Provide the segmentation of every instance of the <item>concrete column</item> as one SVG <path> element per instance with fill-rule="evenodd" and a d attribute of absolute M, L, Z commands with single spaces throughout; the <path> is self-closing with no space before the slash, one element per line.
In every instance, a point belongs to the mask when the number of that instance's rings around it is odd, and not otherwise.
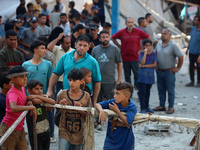
<path fill-rule="evenodd" d="M 111 18 L 112 22 L 112 34 L 116 33 L 118 30 L 119 18 L 120 11 L 119 7 L 120 9 L 119 4 L 120 6 L 119 0 L 112 0 L 112 20 Z"/>

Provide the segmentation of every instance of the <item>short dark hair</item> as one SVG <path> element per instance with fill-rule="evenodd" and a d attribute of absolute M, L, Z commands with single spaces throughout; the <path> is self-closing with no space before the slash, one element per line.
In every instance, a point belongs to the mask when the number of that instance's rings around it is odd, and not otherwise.
<path fill-rule="evenodd" d="M 62 16 L 66 16 L 67 18 L 67 14 L 66 13 L 62 13 L 61 12 L 60 17 Z"/>
<path fill-rule="evenodd" d="M 100 23 L 100 20 L 98 16 L 94 16 L 92 20 L 92 21 L 96 23 Z"/>
<path fill-rule="evenodd" d="M 74 19 L 78 21 L 79 20 L 80 21 L 81 20 L 81 16 L 80 13 L 76 12 L 78 13 L 73 14 L 72 18 L 76 18 Z"/>
<path fill-rule="evenodd" d="M 8 38 L 10 37 L 8 36 L 17 36 L 17 33 L 13 30 L 9 30 L 5 32 L 7 33 L 6 34 L 5 37 Z"/>
<path fill-rule="evenodd" d="M 27 88 L 31 90 L 37 86 L 38 85 L 42 87 L 43 87 L 43 85 L 39 80 L 34 79 L 30 80 L 27 84 Z"/>
<path fill-rule="evenodd" d="M 145 16 L 146 19 L 150 17 L 152 14 L 151 13 L 147 13 Z"/>
<path fill-rule="evenodd" d="M 2 89 L 4 84 L 8 84 L 9 83 L 11 79 L 10 79 L 6 77 L 8 74 L 7 72 L 2 72 L 0 75 L 0 86 Z"/>
<path fill-rule="evenodd" d="M 71 70 L 70 70 L 67 76 L 68 79 L 78 80 L 82 80 L 84 76 L 82 71 L 80 69 L 74 68 Z"/>
<path fill-rule="evenodd" d="M 199 18 L 200 17 L 196 15 L 194 18 L 195 20 L 195 18 Z"/>
<path fill-rule="evenodd" d="M 0 16 L 0 20 L 2 18 L 1 14 Z"/>
<path fill-rule="evenodd" d="M 49 42 L 48 43 L 48 38 L 44 35 L 42 35 L 37 38 L 37 39 L 44 42 L 45 44 L 45 48 L 47 48 L 47 46 Z"/>
<path fill-rule="evenodd" d="M 84 9 L 83 9 L 81 13 L 86 15 L 87 17 L 89 13 L 88 14 L 88 10 Z"/>
<path fill-rule="evenodd" d="M 62 37 L 60 41 L 62 44 L 65 38 L 70 38 L 71 39 L 69 35 L 66 35 Z"/>
<path fill-rule="evenodd" d="M 130 83 L 126 82 L 122 82 L 120 83 L 115 86 L 116 91 L 117 90 L 128 90 L 126 91 L 130 92 L 130 96 L 133 92 L 133 87 Z"/>
<path fill-rule="evenodd" d="M 198 21 L 200 21 L 200 15 L 198 18 Z"/>
<path fill-rule="evenodd" d="M 4 29 L 6 33 L 8 30 L 13 30 L 14 29 L 14 25 L 11 23 L 9 22 L 5 24 L 5 28 Z"/>
<path fill-rule="evenodd" d="M 75 6 L 75 2 L 74 1 L 70 1 L 69 3 L 73 8 Z"/>
<path fill-rule="evenodd" d="M 34 5 L 32 3 L 28 3 L 27 6 L 28 9 L 30 7 Z"/>
<path fill-rule="evenodd" d="M 101 37 L 101 34 L 105 33 L 109 35 L 109 32 L 105 30 L 102 30 L 99 34 Z"/>
<path fill-rule="evenodd" d="M 143 46 L 147 44 L 148 43 L 150 43 L 152 46 L 152 41 L 150 39 L 146 39 L 142 42 L 143 44 Z"/>
<path fill-rule="evenodd" d="M 42 18 L 42 17 L 47 15 L 43 14 L 39 14 L 38 18 Z"/>
<path fill-rule="evenodd" d="M 33 12 L 34 15 L 36 13 L 40 11 L 37 9 L 36 8 Z"/>
<path fill-rule="evenodd" d="M 37 48 L 42 45 L 46 46 L 45 42 L 44 42 L 40 40 L 37 39 L 33 41 L 30 48 L 31 51 L 34 52 L 34 49 Z"/>
<path fill-rule="evenodd" d="M 56 4 L 54 8 L 55 8 L 56 11 L 60 10 L 59 9 L 59 5 Z"/>
<path fill-rule="evenodd" d="M 113 26 L 108 22 L 105 22 L 103 25 L 104 28 L 111 27 Z"/>
<path fill-rule="evenodd" d="M 76 39 L 76 43 L 78 43 L 80 41 L 84 41 L 88 42 L 89 45 L 90 41 L 90 40 L 88 36 L 84 35 L 82 35 L 78 36 L 78 38 Z"/>
<path fill-rule="evenodd" d="M 84 78 L 89 72 L 90 74 L 91 70 L 87 68 L 83 67 L 84 68 L 80 68 L 80 71 L 82 71 L 83 75 Z"/>
<path fill-rule="evenodd" d="M 139 17 L 138 20 L 138 25 L 142 25 L 141 24 L 144 20 L 146 18 L 142 17 Z"/>

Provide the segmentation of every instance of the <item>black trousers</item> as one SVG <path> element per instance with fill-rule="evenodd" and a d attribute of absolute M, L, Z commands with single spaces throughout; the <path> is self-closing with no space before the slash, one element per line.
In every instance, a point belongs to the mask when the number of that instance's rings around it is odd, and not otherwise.
<path fill-rule="evenodd" d="M 194 79 L 194 68 L 195 70 L 194 65 L 195 65 L 197 60 L 199 56 L 198 54 L 193 54 L 189 53 L 189 64 L 190 62 L 189 67 L 190 78 L 191 82 L 192 82 L 196 81 Z M 197 83 L 200 84 L 200 67 L 197 63 Z"/>

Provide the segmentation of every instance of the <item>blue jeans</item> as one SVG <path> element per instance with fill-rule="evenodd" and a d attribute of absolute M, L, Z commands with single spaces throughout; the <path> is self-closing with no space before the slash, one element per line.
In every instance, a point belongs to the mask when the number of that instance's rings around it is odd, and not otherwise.
<path fill-rule="evenodd" d="M 132 70 L 134 77 L 134 85 L 137 86 L 138 89 L 137 78 L 138 78 L 139 66 L 139 62 L 137 61 L 129 61 L 127 62 L 123 62 L 124 73 L 125 77 L 125 81 L 131 83 L 131 77 L 130 79 L 131 75 L 131 70 Z"/>
<path fill-rule="evenodd" d="M 171 71 L 166 71 L 164 72 L 157 70 L 157 85 L 159 96 L 160 103 L 160 107 L 165 107 L 166 97 L 166 92 L 168 92 L 168 100 L 169 106 L 167 107 L 172 108 L 174 107 L 175 91 L 175 74 L 171 73 Z"/>
<path fill-rule="evenodd" d="M 47 113 L 48 112 L 49 121 L 50 131 L 50 137 L 54 137 L 54 107 L 51 113 L 48 109 Z"/>
<path fill-rule="evenodd" d="M 149 104 L 150 90 L 152 86 L 152 84 L 139 83 L 139 98 L 140 102 L 141 110 L 148 109 L 149 108 Z"/>
<path fill-rule="evenodd" d="M 83 144 L 77 145 L 72 144 L 65 139 L 63 138 L 59 138 L 59 150 L 82 150 L 83 148 Z"/>

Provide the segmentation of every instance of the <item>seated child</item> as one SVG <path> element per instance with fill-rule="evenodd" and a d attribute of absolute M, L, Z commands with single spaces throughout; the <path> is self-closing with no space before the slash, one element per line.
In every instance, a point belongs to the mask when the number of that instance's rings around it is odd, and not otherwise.
<path fill-rule="evenodd" d="M 113 99 L 95 104 L 95 108 L 100 112 L 99 116 L 99 120 L 101 124 L 105 124 L 106 122 L 106 117 L 105 113 L 103 109 L 109 109 L 115 112 L 123 122 L 117 121 L 119 120 L 109 119 L 108 122 L 107 132 L 104 144 L 104 150 L 134 150 L 134 137 L 132 129 L 132 123 L 137 112 L 137 110 L 136 106 L 130 99 L 130 97 L 133 92 L 133 87 L 130 83 L 124 82 L 120 83 L 115 86 L 115 92 L 114 99 Z M 126 116 L 121 113 L 121 111 L 126 112 Z"/>
<path fill-rule="evenodd" d="M 83 140 L 84 136 L 83 133 L 84 129 L 83 128 L 85 121 L 86 116 L 86 112 L 74 110 L 64 109 L 63 108 L 62 113 L 60 118 L 59 129 L 59 149 L 62 150 L 69 150 L 69 146 L 71 150 L 82 150 L 83 148 Z M 86 107 L 91 106 L 91 104 L 90 95 L 86 92 L 80 89 L 80 85 L 84 82 L 83 78 L 83 74 L 79 69 L 75 68 L 69 72 L 67 77 L 69 83 L 70 89 L 64 90 L 62 90 L 59 94 L 57 98 L 57 103 L 64 105 L 68 105 L 82 107 Z"/>
<path fill-rule="evenodd" d="M 30 73 L 28 72 L 21 66 L 17 65 L 12 68 L 8 73 L 7 78 L 11 79 L 14 85 L 11 88 L 8 92 L 6 98 L 6 113 L 4 117 L 0 126 L 0 136 L 4 136 L 3 135 L 16 120 L 21 114 L 23 111 L 27 110 L 31 110 L 31 114 L 33 114 L 34 120 L 35 123 L 37 116 L 36 109 L 34 106 L 28 105 L 30 106 L 25 106 L 26 102 L 25 86 L 26 86 L 27 81 L 26 74 Z M 4 150 L 10 149 L 23 150 L 28 150 L 28 145 L 25 136 L 25 132 L 23 128 L 24 121 L 25 117 L 22 120 L 11 134 L 5 141 L 2 145 L 1 149 Z"/>
<path fill-rule="evenodd" d="M 34 80 L 30 80 L 27 85 L 29 94 L 30 94 L 27 99 L 32 101 L 33 105 L 36 107 L 37 113 L 36 127 L 37 139 L 37 146 L 38 150 L 49 150 L 50 144 L 50 130 L 49 125 L 48 114 L 45 106 L 42 106 L 39 104 L 44 103 L 48 103 L 54 105 L 55 105 L 55 100 L 52 99 L 44 96 L 42 93 L 43 93 L 43 84 L 38 80 L 32 79 Z M 32 149 L 34 149 L 33 136 L 33 126 L 32 117 L 28 114 L 27 113 L 26 120 L 28 128 L 29 138 Z"/>
<path fill-rule="evenodd" d="M 0 123 L 1 123 L 4 116 L 5 116 L 6 110 L 6 97 L 7 93 L 10 89 L 12 86 L 12 82 L 10 78 L 9 80 L 6 76 L 9 74 L 5 73 L 1 73 L 0 76 L 0 89 L 1 87 L 0 96 Z"/>
<path fill-rule="evenodd" d="M 143 42 L 145 50 L 144 48 L 144 50 L 140 52 L 139 57 L 140 66 L 139 71 L 137 82 L 138 84 L 139 82 L 139 97 L 140 101 L 141 111 L 140 113 L 146 113 L 148 112 L 153 113 L 154 111 L 149 108 L 149 102 L 150 94 L 150 90 L 155 81 L 154 76 L 155 68 L 157 65 L 157 61 L 155 52 L 152 52 L 152 41 L 148 39 L 145 39 Z"/>

